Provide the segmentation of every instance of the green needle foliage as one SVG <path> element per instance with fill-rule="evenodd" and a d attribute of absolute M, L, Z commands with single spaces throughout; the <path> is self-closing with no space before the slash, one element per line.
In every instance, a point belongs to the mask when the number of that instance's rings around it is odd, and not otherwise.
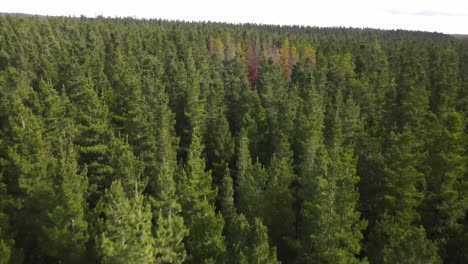
<path fill-rule="evenodd" d="M 123 18 L 47 17 L 2 14 L 0 18 L 0 264 L 23 263 L 365 263 L 468 263 L 468 121 L 468 43 L 466 39 L 437 33 L 364 29 L 293 27 L 248 24 L 237 25 Z"/>

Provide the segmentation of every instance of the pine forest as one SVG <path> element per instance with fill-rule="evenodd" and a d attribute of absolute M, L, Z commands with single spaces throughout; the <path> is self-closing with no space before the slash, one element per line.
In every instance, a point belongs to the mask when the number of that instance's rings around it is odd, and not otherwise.
<path fill-rule="evenodd" d="M 233 263 L 251 264 L 296 263 L 406 263 L 411 264 L 450 263 L 468 263 L 468 39 L 444 34 L 412 31 L 213 23 L 122 18 L 50 17 L 2 14 L 0 18 L 0 264 L 19 263 Z"/>

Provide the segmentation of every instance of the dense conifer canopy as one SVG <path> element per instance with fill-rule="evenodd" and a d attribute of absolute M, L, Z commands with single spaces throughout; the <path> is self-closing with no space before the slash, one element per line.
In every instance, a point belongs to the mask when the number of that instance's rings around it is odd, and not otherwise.
<path fill-rule="evenodd" d="M 466 40 L 435 33 L 362 29 L 290 27 L 125 19 L 7 16 L 0 17 L 0 263 L 373 263 L 468 263 L 468 44 Z"/>

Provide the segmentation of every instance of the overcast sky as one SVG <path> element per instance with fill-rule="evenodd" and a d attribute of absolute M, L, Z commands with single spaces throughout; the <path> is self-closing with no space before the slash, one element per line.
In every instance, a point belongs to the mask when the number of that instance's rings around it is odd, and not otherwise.
<path fill-rule="evenodd" d="M 192 21 L 211 21 L 241 23 L 251 22 L 266 24 L 326 26 L 367 27 L 386 29 L 404 29 L 441 32 L 453 34 L 468 34 L 468 0 L 387 0 L 383 1 L 375 0 L 286 0 L 278 1 L 232 0 L 228 1 L 218 0 L 116 0 L 110 1 L 88 0 L 73 1 L 59 0 L 0 0 L 0 12 L 14 12 L 45 15 L 85 16 L 92 17 L 99 15 L 115 17 L 159 18 Z"/>

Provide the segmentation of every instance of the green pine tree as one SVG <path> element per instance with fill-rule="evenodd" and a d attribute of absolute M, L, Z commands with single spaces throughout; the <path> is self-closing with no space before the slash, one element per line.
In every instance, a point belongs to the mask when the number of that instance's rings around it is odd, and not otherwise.
<path fill-rule="evenodd" d="M 251 221 L 256 216 L 264 212 L 265 204 L 264 192 L 268 176 L 267 172 L 263 166 L 258 161 L 254 164 L 252 164 L 252 160 L 250 156 L 249 147 L 249 140 L 245 131 L 243 129 L 239 135 L 237 155 L 237 164 L 236 162 L 237 169 L 236 173 L 237 179 L 237 186 L 236 191 L 238 199 L 237 205 L 239 212 L 243 214 Z"/>
<path fill-rule="evenodd" d="M 224 89 L 221 77 L 217 74 L 217 69 L 212 69 L 213 75 L 209 88 L 206 107 L 207 113 L 206 133 L 204 137 L 207 169 L 212 171 L 213 182 L 215 186 L 220 187 L 222 183 L 223 176 L 227 167 L 226 166 L 230 163 L 234 150 L 234 144 L 226 117 L 224 103 Z"/>
<path fill-rule="evenodd" d="M 59 144 L 60 148 L 57 155 L 58 162 L 57 167 L 57 171 L 56 196 L 54 200 L 55 206 L 48 215 L 49 220 L 47 225 L 43 226 L 48 239 L 47 244 L 47 248 L 50 255 L 56 257 L 61 261 L 69 263 L 79 263 L 85 260 L 86 252 L 86 243 L 88 239 L 88 224 L 85 217 L 87 210 L 87 204 L 85 199 L 85 195 L 88 187 L 86 168 L 80 172 L 78 168 L 76 152 L 70 136 L 64 132 L 60 139 Z"/>
<path fill-rule="evenodd" d="M 52 208 L 54 193 L 53 185 L 56 175 L 54 169 L 56 162 L 52 152 L 51 146 L 46 140 L 44 125 L 41 118 L 36 114 L 39 108 L 37 94 L 29 84 L 26 73 L 9 67 L 0 77 L 0 81 L 3 92 L 0 108 L 2 123 L 2 147 L 0 153 L 2 161 L 2 172 L 8 191 L 14 199 L 10 221 L 15 223 L 13 231 L 18 254 L 13 257 L 21 261 L 30 262 L 47 261 L 46 248 L 46 236 L 42 228 L 48 221 L 48 214 Z"/>
<path fill-rule="evenodd" d="M 221 185 L 219 197 L 220 211 L 221 211 L 226 223 L 228 223 L 237 215 L 236 208 L 234 202 L 234 186 L 232 177 L 229 168 L 227 167 L 223 177 L 223 180 Z"/>
<path fill-rule="evenodd" d="M 112 179 L 113 170 L 109 163 L 110 155 L 110 145 L 114 137 L 109 121 L 109 111 L 107 106 L 95 90 L 93 81 L 88 78 L 80 80 L 79 86 L 74 90 L 70 91 L 68 96 L 72 104 L 72 111 L 78 133 L 74 141 L 78 145 L 79 162 L 80 168 L 88 167 L 89 191 L 90 195 L 87 199 L 92 209 L 97 202 L 101 193 L 110 183 Z"/>
<path fill-rule="evenodd" d="M 8 229 L 9 231 L 8 219 L 8 214 L 5 213 L 4 210 L 10 200 L 8 196 L 5 188 L 5 184 L 3 182 L 3 177 L 0 171 L 0 264 L 6 264 L 10 263 L 10 260 L 12 256 L 13 246 L 14 245 L 13 240 L 9 238 Z M 0 159 L 0 164 L 3 164 L 3 160 Z"/>
<path fill-rule="evenodd" d="M 178 200 L 175 180 L 176 172 L 176 150 L 178 141 L 174 134 L 173 126 L 174 122 L 174 117 L 167 105 L 167 98 L 162 92 L 157 96 L 160 100 L 156 111 L 158 130 L 156 147 L 157 151 L 156 160 L 157 174 L 150 178 L 150 184 L 148 187 L 151 196 L 153 208 L 153 220 L 156 224 L 154 230 L 155 247 L 154 251 L 156 263 L 182 263 L 186 258 L 186 252 L 183 241 L 189 232 L 185 225 L 181 213 L 181 206 Z"/>
<path fill-rule="evenodd" d="M 188 151 L 187 164 L 184 170 L 181 174 L 179 192 L 185 224 L 189 228 L 190 233 L 185 242 L 190 263 L 212 263 L 219 262 L 224 257 L 225 249 L 224 238 L 222 234 L 224 223 L 222 216 L 215 211 L 214 202 L 217 193 L 216 189 L 212 189 L 211 171 L 205 171 L 205 163 L 202 157 L 203 146 L 200 141 L 196 126 L 195 131 L 192 137 L 192 142 Z"/>
<path fill-rule="evenodd" d="M 119 181 L 114 181 L 109 189 L 105 193 L 97 204 L 96 210 L 98 214 L 98 225 L 95 240 L 95 249 L 99 258 L 101 263 L 149 263 L 153 261 L 154 240 L 151 233 L 151 213 L 149 204 L 145 200 L 138 186 L 138 182 L 134 184 L 134 188 L 132 194 L 128 195 Z"/>
<path fill-rule="evenodd" d="M 371 262 L 390 263 L 439 263 L 440 261 L 436 247 L 433 242 L 429 240 L 423 227 L 418 225 L 420 218 L 417 208 L 421 203 L 424 197 L 421 189 L 425 183 L 424 175 L 417 169 L 423 161 L 424 157 L 412 132 L 406 128 L 402 134 L 392 133 L 389 138 L 388 147 L 385 152 L 386 164 L 387 166 L 384 171 L 383 179 L 385 188 L 384 199 L 384 213 L 380 215 L 379 220 L 373 230 L 371 236 L 372 245 L 369 245 L 369 258 Z"/>
<path fill-rule="evenodd" d="M 253 219 L 253 224 L 250 224 L 246 217 L 242 214 L 237 214 L 234 204 L 234 196 L 233 182 L 229 172 L 229 170 L 227 170 L 224 176 L 221 192 L 221 210 L 226 221 L 225 228 L 227 251 L 226 263 L 278 263 L 276 255 L 276 248 L 272 248 L 270 247 L 267 229 L 258 218 Z"/>
<path fill-rule="evenodd" d="M 268 231 L 267 227 L 262 224 L 261 219 L 260 221 L 257 217 L 252 225 L 251 237 L 252 241 L 248 244 L 252 246 L 249 256 L 249 263 L 265 263 L 272 264 L 281 263 L 277 260 L 276 253 L 276 248 L 270 248 L 268 241 Z"/>
<path fill-rule="evenodd" d="M 296 221 L 293 206 L 295 202 L 292 185 L 296 181 L 296 177 L 292 169 L 291 162 L 291 153 L 288 142 L 285 139 L 282 143 L 282 149 L 273 155 L 268 170 L 268 178 L 263 198 L 265 205 L 264 211 L 257 213 L 268 228 L 272 242 L 278 249 L 279 258 L 286 262 L 295 257 L 295 246 L 293 240 L 295 236 L 294 225 Z"/>
<path fill-rule="evenodd" d="M 228 62 L 223 69 L 224 71 L 222 81 L 224 82 L 225 92 L 226 117 L 227 117 L 233 136 L 240 132 L 245 115 L 250 111 L 250 101 L 252 100 L 252 96 L 256 92 L 251 91 L 249 81 L 247 75 L 247 69 L 240 56 L 236 55 L 232 61 Z"/>
<path fill-rule="evenodd" d="M 450 250 L 447 243 L 459 234 L 463 228 L 461 220 L 465 217 L 465 213 L 468 208 L 467 189 L 468 184 L 465 179 L 467 168 L 468 160 L 465 155 L 468 143 L 467 138 L 464 132 L 465 123 L 461 114 L 452 109 L 441 113 L 439 118 L 431 133 L 431 140 L 425 165 L 430 168 L 426 176 L 426 188 L 425 197 L 421 209 L 422 222 L 427 232 L 427 236 L 437 244 L 439 248 L 439 254 L 446 260 L 451 258 L 446 252 Z"/>

